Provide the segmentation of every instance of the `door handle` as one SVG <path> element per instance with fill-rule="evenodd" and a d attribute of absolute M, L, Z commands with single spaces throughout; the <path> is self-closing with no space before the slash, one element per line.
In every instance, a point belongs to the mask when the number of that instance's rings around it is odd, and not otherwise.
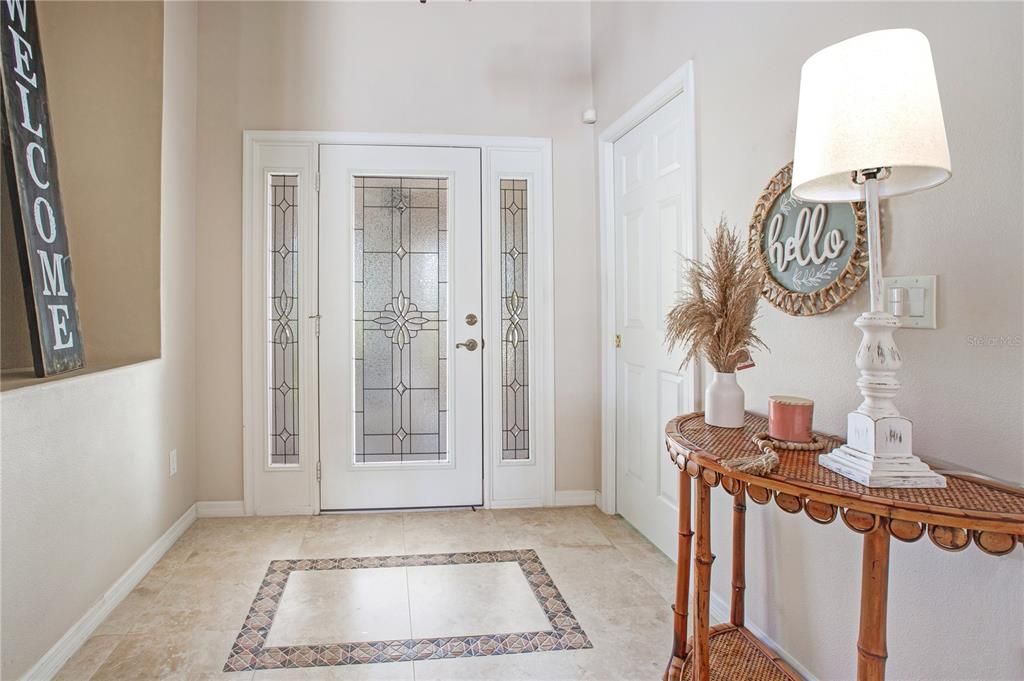
<path fill-rule="evenodd" d="M 460 348 L 464 348 L 469 351 L 474 351 L 478 348 L 479 344 L 476 340 L 471 338 L 463 342 L 457 343 L 455 347 L 458 349 Z"/>

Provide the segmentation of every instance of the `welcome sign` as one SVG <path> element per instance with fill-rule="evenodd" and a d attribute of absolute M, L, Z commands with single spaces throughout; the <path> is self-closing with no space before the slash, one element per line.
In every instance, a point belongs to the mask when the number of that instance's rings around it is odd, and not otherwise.
<path fill-rule="evenodd" d="M 79 369 L 85 365 L 78 313 L 72 277 L 67 234 L 59 188 L 56 156 L 53 145 L 35 3 L 30 0 L 3 0 L 0 10 L 4 22 L 0 42 L 2 57 L 2 101 L 4 162 L 9 188 L 29 320 L 35 374 L 40 377 Z"/>
<path fill-rule="evenodd" d="M 847 203 L 808 203 L 793 197 L 791 189 L 792 162 L 778 171 L 765 188 L 756 205 L 750 227 L 748 246 L 757 252 L 759 264 L 765 275 L 764 297 L 772 304 L 792 315 L 812 315 L 826 312 L 843 303 L 860 285 L 867 273 L 866 226 L 863 205 Z"/>

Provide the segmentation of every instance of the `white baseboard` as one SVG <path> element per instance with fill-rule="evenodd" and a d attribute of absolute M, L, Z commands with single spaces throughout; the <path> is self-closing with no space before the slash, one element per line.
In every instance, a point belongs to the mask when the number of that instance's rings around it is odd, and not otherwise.
<path fill-rule="evenodd" d="M 759 639 L 781 656 L 794 670 L 798 672 L 805 681 L 818 681 L 818 679 L 795 658 L 766 634 L 762 629 L 745 619 L 744 626 Z M 723 598 L 712 592 L 710 600 L 710 614 L 713 621 L 725 623 L 730 621 L 729 605 Z"/>
<path fill-rule="evenodd" d="M 200 501 L 196 503 L 197 517 L 201 518 L 216 517 L 240 517 L 245 515 L 244 504 L 240 499 L 236 501 Z"/>
<path fill-rule="evenodd" d="M 600 505 L 600 492 L 595 490 L 560 490 L 555 492 L 554 506 L 579 506 Z M 524 498 L 522 499 L 491 500 L 489 505 L 490 509 L 536 508 L 544 507 L 543 498 Z"/>
<path fill-rule="evenodd" d="M 555 495 L 555 506 L 585 506 L 596 505 L 598 498 L 598 492 L 595 490 L 556 490 Z"/>
<path fill-rule="evenodd" d="M 542 499 L 538 498 L 526 498 L 520 499 L 491 500 L 488 508 L 493 509 L 537 508 L 544 506 Z"/>
<path fill-rule="evenodd" d="M 129 567 L 102 596 L 21 678 L 25 681 L 47 681 L 55 676 L 71 656 L 79 649 L 113 609 L 128 595 L 150 570 L 197 518 L 195 503 Z"/>

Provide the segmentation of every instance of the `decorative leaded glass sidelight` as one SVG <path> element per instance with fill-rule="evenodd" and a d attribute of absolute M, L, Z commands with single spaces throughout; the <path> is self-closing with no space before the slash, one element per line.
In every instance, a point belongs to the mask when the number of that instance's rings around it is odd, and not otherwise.
<path fill-rule="evenodd" d="M 298 176 L 274 174 L 269 177 L 269 216 L 270 238 L 268 271 L 270 276 L 270 285 L 268 310 L 269 320 L 269 357 L 270 377 L 269 384 L 270 464 L 275 465 L 295 465 L 299 463 L 299 414 L 298 391 L 299 364 L 298 347 L 298 227 L 297 220 Z"/>
<path fill-rule="evenodd" d="M 500 183 L 501 205 L 501 270 L 502 290 L 501 294 L 502 362 L 502 460 L 507 461 L 530 459 L 529 436 L 529 396 L 528 307 L 528 251 L 527 180 L 502 179 Z"/>
<path fill-rule="evenodd" d="M 448 277 L 447 178 L 354 177 L 354 374 L 355 380 L 354 453 L 355 463 L 447 462 L 447 283 Z"/>

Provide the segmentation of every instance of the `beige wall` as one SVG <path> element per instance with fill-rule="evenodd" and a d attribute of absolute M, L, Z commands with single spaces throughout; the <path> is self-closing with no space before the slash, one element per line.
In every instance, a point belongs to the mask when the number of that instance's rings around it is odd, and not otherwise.
<path fill-rule="evenodd" d="M 162 4 L 157 2 L 46 2 L 37 4 L 55 148 L 88 367 L 110 366 L 160 356 L 160 162 L 162 91 Z M 3 242 L 3 324 L 2 368 L 32 366 L 14 242 L 5 218 Z"/>
<path fill-rule="evenodd" d="M 689 58 L 695 62 L 701 217 L 707 227 L 723 212 L 743 230 L 763 185 L 792 155 L 800 66 L 807 56 L 828 44 L 868 30 L 907 26 L 922 30 L 932 42 L 954 167 L 954 179 L 936 190 L 894 200 L 884 207 L 886 272 L 939 275 L 939 330 L 904 330 L 897 335 L 906 359 L 900 408 L 914 420 L 917 451 L 1024 483 L 1022 395 L 1024 348 L 971 346 L 969 336 L 1022 336 L 1022 114 L 1022 8 L 1020 4 L 915 3 L 907 4 L 719 3 L 664 4 L 596 3 L 592 14 L 594 90 L 601 130 Z M 1022 553 L 996 560 L 972 549 L 960 554 L 945 554 L 926 542 L 894 545 L 889 624 L 889 677 L 896 679 L 1020 679 L 1024 673 L 1019 636 L 1024 624 L 1024 602 L 1019 596 L 1024 573 Z M 764 629 L 820 679 L 850 679 L 854 670 L 860 559 L 858 538 L 838 523 L 827 527 L 756 506 L 748 512 L 748 619 Z M 741 374 L 749 406 L 764 411 L 768 395 L 786 392 L 816 399 L 816 426 L 844 433 L 846 412 L 859 402 L 853 356 L 861 336 L 850 324 L 868 302 L 863 289 L 845 307 L 819 318 L 797 319 L 763 304 L 759 329 L 772 351 L 757 355 L 758 367 Z M 714 592 L 727 596 L 730 558 L 725 549 L 717 551 Z M 728 504 L 719 494 L 712 531 L 729 537 Z"/>
<path fill-rule="evenodd" d="M 597 487 L 598 411 L 596 267 L 592 130 L 578 121 L 590 101 L 589 9 L 585 4 L 353 3 L 203 3 L 200 9 L 200 142 L 198 262 L 198 298 L 200 499 L 237 500 L 242 497 L 241 396 L 241 138 L 243 129 L 293 129 L 540 136 L 553 138 L 554 154 L 557 486 L 562 489 L 593 489 Z"/>
<path fill-rule="evenodd" d="M 152 18 L 164 39 L 162 160 L 161 171 L 160 254 L 163 334 L 161 358 L 139 364 L 6 392 L 0 398 L 2 481 L 2 658 L 1 678 L 16 679 L 35 663 L 195 501 L 197 480 L 194 416 L 195 325 L 194 320 L 196 41 L 196 5 L 175 2 Z M 178 450 L 179 468 L 173 479 L 168 474 L 168 452 Z"/>

